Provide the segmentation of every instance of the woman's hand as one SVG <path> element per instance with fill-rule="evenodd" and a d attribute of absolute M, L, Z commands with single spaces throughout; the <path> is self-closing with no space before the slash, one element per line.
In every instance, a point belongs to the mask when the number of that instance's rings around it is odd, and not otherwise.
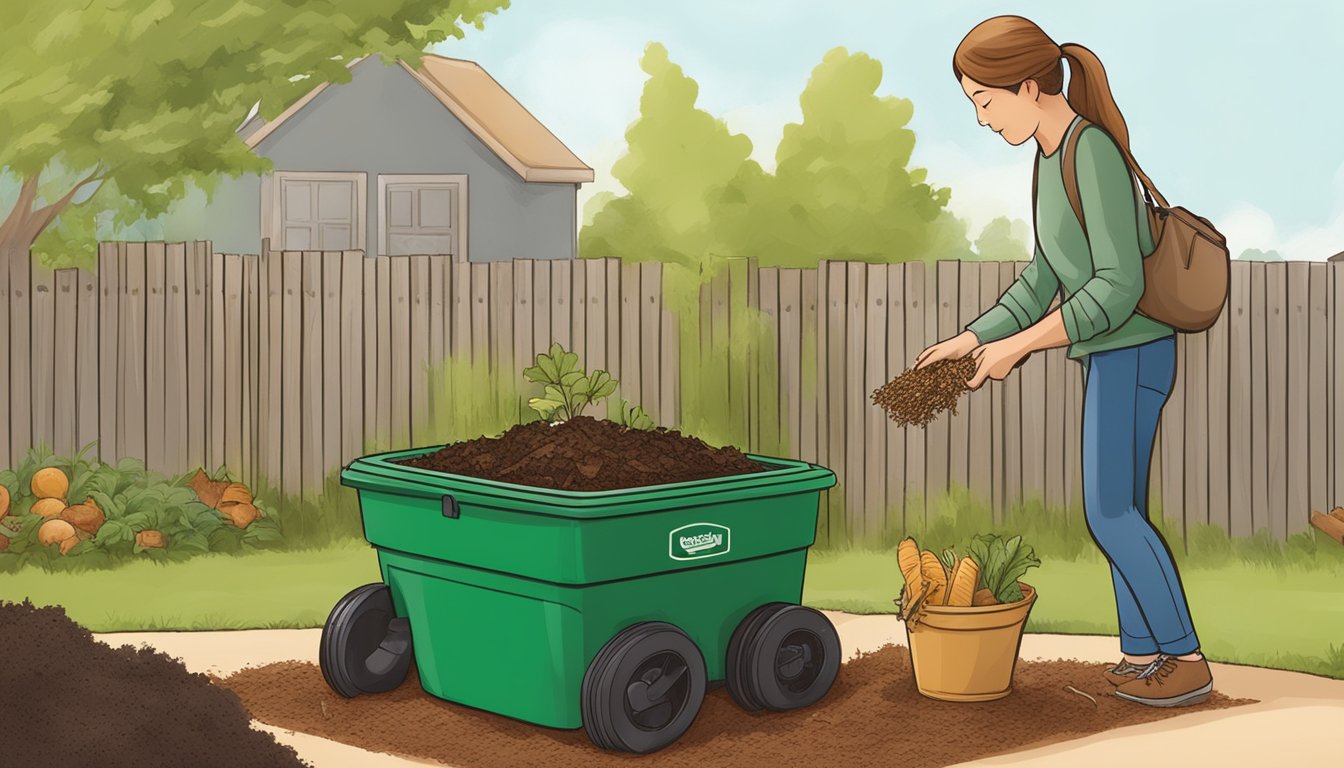
<path fill-rule="evenodd" d="M 914 368 L 918 369 L 937 361 L 948 359 L 954 360 L 962 358 L 969 354 L 979 346 L 979 339 L 971 330 L 966 330 L 959 335 L 937 343 L 925 349 L 915 360 Z"/>
<path fill-rule="evenodd" d="M 1011 336 L 1004 339 L 977 347 L 973 354 L 977 366 L 975 374 L 967 384 L 968 388 L 973 391 L 979 389 L 987 379 L 1002 381 L 1019 365 L 1027 358 L 1029 352 L 1016 336 Z"/>

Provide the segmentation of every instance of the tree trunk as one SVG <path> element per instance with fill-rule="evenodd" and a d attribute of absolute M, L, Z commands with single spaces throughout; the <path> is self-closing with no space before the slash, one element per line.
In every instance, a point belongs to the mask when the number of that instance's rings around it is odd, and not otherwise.
<path fill-rule="evenodd" d="M 0 225 L 0 263 L 7 269 L 16 263 L 16 259 L 31 258 L 31 248 L 36 240 L 71 203 L 80 189 L 91 183 L 100 183 L 106 176 L 97 176 L 100 170 L 96 169 L 76 184 L 61 198 L 40 208 L 34 208 L 38 190 L 38 174 L 24 179 L 17 201 Z"/>
<path fill-rule="evenodd" d="M 24 244 L 4 240 L 0 240 L 0 269 L 10 272 L 25 259 L 31 259 L 31 242 Z"/>

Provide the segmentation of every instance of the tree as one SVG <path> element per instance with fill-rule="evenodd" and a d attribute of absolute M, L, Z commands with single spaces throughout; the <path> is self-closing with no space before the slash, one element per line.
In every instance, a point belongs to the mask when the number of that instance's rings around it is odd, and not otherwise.
<path fill-rule="evenodd" d="M 1020 220 L 1010 220 L 1006 217 L 996 217 L 985 226 L 975 242 L 976 256 L 982 261 L 1008 261 L 1027 260 L 1030 256 L 1028 245 L 1029 233 L 1026 223 Z"/>
<path fill-rule="evenodd" d="M 803 122 L 786 125 L 776 153 L 777 167 L 772 177 L 746 166 L 720 201 L 724 236 L 739 254 L 757 256 L 763 263 L 811 267 L 819 258 L 887 262 L 969 256 L 965 225 L 945 209 L 952 191 L 928 185 L 926 169 L 909 167 L 916 134 L 907 126 L 915 111 L 910 100 L 876 95 L 882 76 L 882 63 L 862 53 L 849 54 L 843 47 L 830 50 L 814 70 L 800 98 Z"/>
<path fill-rule="evenodd" d="M 670 61 L 663 45 L 649 45 L 641 65 L 649 75 L 641 100 L 641 117 L 627 132 L 628 150 L 612 170 L 630 194 L 607 200 L 579 236 L 582 255 L 661 260 L 711 275 L 724 256 L 756 257 L 762 265 L 812 267 L 821 259 L 884 261 L 971 256 L 965 224 L 945 209 L 951 192 L 925 183 L 926 170 L 908 167 L 916 136 L 907 126 L 914 110 L 909 100 L 876 96 L 882 65 L 865 55 L 834 48 L 816 68 L 801 98 L 803 122 L 786 126 L 776 154 L 778 170 L 770 174 L 749 157 L 753 148 L 747 136 L 731 133 L 725 123 L 695 106 L 698 84 Z"/>
<path fill-rule="evenodd" d="M 209 193 L 220 175 L 266 172 L 270 162 L 253 155 L 235 132 L 255 103 L 269 120 L 319 82 L 349 82 L 348 62 L 371 53 L 416 64 L 428 45 L 463 34 L 463 22 L 481 27 L 487 15 L 508 6 L 510 0 L 373 0 L 357 3 L 328 0 L 246 3 L 235 0 L 198 0 L 192 3 L 133 3 L 98 0 L 46 0 L 40 3 L 0 3 L 0 168 L 10 183 L 10 199 L 0 200 L 0 265 L 73 247 L 89 248 L 98 214 L 109 215 L 120 225 L 161 214 L 193 182 Z"/>
<path fill-rule="evenodd" d="M 664 45 L 654 43 L 647 46 L 640 66 L 649 76 L 642 92 L 640 118 L 626 131 L 627 151 L 613 166 L 612 174 L 629 193 L 607 201 L 580 234 L 580 251 L 586 258 L 615 257 L 634 260 L 661 260 L 699 272 L 709 259 L 723 255 L 721 246 L 711 240 L 715 198 L 745 165 L 760 167 L 748 159 L 753 147 L 746 135 L 730 133 L 725 122 L 696 107 L 698 84 L 671 61 Z"/>
<path fill-rule="evenodd" d="M 1237 257 L 1240 260 L 1248 260 L 1274 262 L 1281 262 L 1285 260 L 1278 251 L 1273 249 L 1267 250 L 1263 250 L 1252 248 L 1241 251 L 1243 252 Z"/>

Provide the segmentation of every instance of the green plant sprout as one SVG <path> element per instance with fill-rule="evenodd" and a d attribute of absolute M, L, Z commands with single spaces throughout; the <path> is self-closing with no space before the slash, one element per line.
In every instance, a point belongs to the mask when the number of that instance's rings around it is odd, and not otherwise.
<path fill-rule="evenodd" d="M 626 400 L 622 399 L 621 404 L 615 415 L 611 420 L 615 423 L 627 428 L 645 431 L 653 430 L 656 424 L 652 417 L 640 406 L 633 404 Z"/>
<path fill-rule="evenodd" d="M 530 398 L 527 405 L 554 424 L 567 421 L 579 415 L 588 404 L 597 403 L 614 393 L 618 383 L 607 371 L 599 369 L 588 373 L 580 369 L 578 354 L 566 351 L 558 342 L 551 345 L 549 353 L 537 354 L 535 366 L 524 370 L 523 375 L 529 381 L 544 384 L 543 396 Z"/>

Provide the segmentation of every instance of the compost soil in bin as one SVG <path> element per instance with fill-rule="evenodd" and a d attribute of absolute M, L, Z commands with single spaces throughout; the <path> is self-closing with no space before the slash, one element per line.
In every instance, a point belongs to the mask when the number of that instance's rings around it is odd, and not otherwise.
<path fill-rule="evenodd" d="M 0 603 L 0 719 L 5 731 L 0 743 L 0 765 L 51 768 L 184 768 L 234 767 L 282 768 L 307 766 L 290 747 L 278 744 L 270 734 L 250 728 L 251 717 L 232 691 L 212 684 L 206 676 L 188 672 L 180 661 L 148 648 L 111 647 L 94 639 L 87 630 L 69 619 L 60 607 L 36 608 L 27 603 Z"/>
<path fill-rule="evenodd" d="M 708 694 L 694 724 L 680 740 L 661 751 L 644 756 L 605 752 L 592 745 L 583 730 L 552 730 L 435 699 L 420 688 L 414 670 L 401 687 L 389 693 L 345 699 L 330 691 L 316 665 L 291 661 L 238 672 L 221 683 L 236 691 L 255 718 L 275 726 L 309 733 L 369 750 L 431 759 L 462 768 L 511 768 L 524 765 L 564 768 L 655 766 L 662 768 L 785 765 L 842 767 L 849 766 L 897 765 L 906 768 L 942 766 L 1082 737 L 1105 730 L 1255 702 L 1231 699 L 1217 692 L 1204 704 L 1174 709 L 1151 708 L 1114 698 L 1100 674 L 1107 665 L 1067 660 L 1017 663 L 1012 695 L 997 701 L 968 704 L 930 700 L 917 693 L 906 647 L 889 646 L 846 662 L 828 696 L 812 707 L 792 712 L 744 712 L 722 687 Z M 1096 703 L 1065 688 L 1069 685 L 1092 696 Z"/>
<path fill-rule="evenodd" d="M 527 486 L 573 491 L 602 491 L 699 480 L 764 471 L 773 468 L 755 461 L 733 447 L 715 448 L 698 439 L 664 428 L 645 430 L 627 428 L 613 422 L 582 416 L 554 425 L 541 421 L 514 426 L 497 438 L 484 437 L 447 445 L 440 450 L 400 462 L 418 468 Z"/>

